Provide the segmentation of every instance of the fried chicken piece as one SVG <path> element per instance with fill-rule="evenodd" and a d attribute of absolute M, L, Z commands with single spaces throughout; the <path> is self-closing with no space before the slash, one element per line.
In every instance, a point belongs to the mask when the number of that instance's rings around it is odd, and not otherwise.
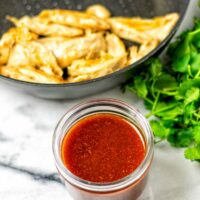
<path fill-rule="evenodd" d="M 0 74 L 1 74 L 7 77 L 19 80 L 30 82 L 41 83 L 45 83 L 49 84 L 54 83 L 58 84 L 63 82 L 63 80 L 57 77 L 52 75 L 48 75 L 42 71 L 34 68 L 34 67 L 29 66 L 17 68 L 9 66 L 1 66 L 0 69 Z"/>
<path fill-rule="evenodd" d="M 89 14 L 82 12 L 75 11 L 69 10 L 65 10 L 55 9 L 53 10 L 44 10 L 39 14 L 39 18 L 47 20 L 49 22 L 57 23 L 59 24 L 68 25 L 72 27 L 75 27 L 85 29 L 92 29 L 97 31 L 102 30 L 106 30 L 110 28 L 110 25 L 105 20 L 101 19 Z"/>
<path fill-rule="evenodd" d="M 130 47 L 129 48 L 128 50 L 129 54 L 127 64 L 128 65 L 130 65 L 134 63 L 140 59 L 139 54 L 138 56 L 138 51 L 139 47 L 134 45 Z"/>
<path fill-rule="evenodd" d="M 126 49 L 126 48 L 123 42 L 117 35 L 110 33 L 108 33 L 105 38 L 106 38 L 107 46 L 107 50 L 108 54 L 114 57 L 118 57 L 123 56 L 127 54 Z"/>
<path fill-rule="evenodd" d="M 169 34 L 171 30 L 178 20 L 180 16 L 176 13 L 172 13 L 165 16 L 160 17 L 156 17 L 152 19 L 142 19 L 137 17 L 135 18 L 115 17 L 109 19 L 112 29 L 112 31 L 120 37 L 128 40 L 142 44 L 152 40 L 155 39 L 161 41 Z"/>
<path fill-rule="evenodd" d="M 19 42 L 30 41 L 36 39 L 37 39 L 37 35 L 34 34 L 29 32 L 29 30 L 24 27 L 19 27 L 21 28 L 13 28 L 9 29 L 6 33 L 4 33 L 0 41 L 0 65 L 3 65 L 7 63 L 9 58 L 10 52 L 15 43 Z"/>
<path fill-rule="evenodd" d="M 64 25 L 49 23 L 44 19 L 45 20 L 35 17 L 31 17 L 25 16 L 18 20 L 18 19 L 14 17 L 8 16 L 7 19 L 14 23 L 17 27 L 21 27 L 22 26 L 26 27 L 31 31 L 39 35 L 46 36 L 58 36 L 69 37 L 73 37 L 83 35 L 83 30 L 82 30 L 78 28 L 69 27 Z"/>
<path fill-rule="evenodd" d="M 15 41 L 15 36 L 16 38 L 15 32 L 15 28 L 13 28 L 8 31 L 9 32 L 4 33 L 0 41 L 0 65 L 3 65 L 7 63 L 10 53 L 10 50 L 13 45 L 14 45 Z"/>
<path fill-rule="evenodd" d="M 157 25 L 157 27 L 152 29 L 146 30 L 145 32 L 149 35 L 150 35 L 155 39 L 156 39 L 160 42 L 166 38 L 177 22 L 179 18 L 179 15 L 176 13 L 167 14 L 167 15 L 163 17 L 157 17 L 155 18 L 155 22 Z"/>
<path fill-rule="evenodd" d="M 151 41 L 147 42 L 149 43 L 143 44 L 141 45 L 139 49 L 138 54 L 142 57 L 144 57 L 146 55 L 158 46 L 159 42 L 158 40 L 153 40 Z"/>
<path fill-rule="evenodd" d="M 106 51 L 106 43 L 104 38 L 102 34 L 98 33 L 99 34 L 90 34 L 84 37 L 82 37 L 70 39 L 59 37 L 46 38 L 38 40 L 39 42 L 51 51 L 52 51 L 57 59 L 58 63 L 61 67 L 66 67 L 72 63 L 73 61 L 81 58 L 85 58 L 89 59 L 94 58 L 100 56 L 100 55 L 102 51 Z"/>
<path fill-rule="evenodd" d="M 82 59 L 74 61 L 68 68 L 69 79 L 66 81 L 70 82 L 74 82 L 78 80 L 81 81 L 92 79 L 106 75 L 118 70 L 124 67 L 124 65 L 126 62 L 126 56 L 117 57 L 113 57 L 109 55 L 105 55 L 98 59 L 88 60 Z"/>
<path fill-rule="evenodd" d="M 86 13 L 93 15 L 99 18 L 106 19 L 110 17 L 111 15 L 110 11 L 105 7 L 103 5 L 99 4 L 95 4 L 90 6 L 86 9 Z"/>
<path fill-rule="evenodd" d="M 12 66 L 13 67 L 18 68 L 26 66 L 31 66 L 42 70 L 47 74 L 51 75 L 55 75 L 61 77 L 63 73 L 62 69 L 58 66 L 56 59 L 53 53 L 44 47 L 44 46 L 37 42 L 33 41 L 29 42 L 28 42 L 21 44 L 16 44 L 12 50 L 11 51 L 10 56 L 8 62 L 8 66 Z"/>
<path fill-rule="evenodd" d="M 33 41 L 38 39 L 38 35 L 30 31 L 27 27 L 23 26 L 19 27 L 16 27 L 15 30 L 15 43 L 19 43 Z"/>
<path fill-rule="evenodd" d="M 129 55 L 127 65 L 131 65 L 132 64 L 140 59 L 145 56 L 158 46 L 158 42 L 159 43 L 157 40 L 153 40 L 145 44 L 143 44 L 139 47 L 134 45 L 130 47 L 128 51 L 129 51 Z"/>
<path fill-rule="evenodd" d="M 132 19 L 127 19 L 119 17 L 112 17 L 114 18 L 110 18 L 109 21 L 110 22 L 112 31 L 121 38 L 135 42 L 140 43 L 147 42 L 145 41 L 151 40 L 151 36 L 149 39 L 149 35 L 143 32 L 141 32 L 137 30 L 133 27 L 129 25 L 129 23 L 128 22 Z"/>
<path fill-rule="evenodd" d="M 29 77 L 25 76 L 19 72 L 17 68 L 10 67 L 6 66 L 0 66 L 0 74 L 6 77 L 7 77 L 23 81 L 32 82 L 32 79 Z"/>

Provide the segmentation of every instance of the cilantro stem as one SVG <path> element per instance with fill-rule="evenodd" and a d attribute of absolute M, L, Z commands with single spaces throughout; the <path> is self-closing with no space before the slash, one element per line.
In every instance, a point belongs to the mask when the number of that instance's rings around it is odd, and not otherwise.
<path fill-rule="evenodd" d="M 196 75 L 195 75 L 194 79 L 198 78 L 200 75 L 200 69 Z"/>
<path fill-rule="evenodd" d="M 177 91 L 171 92 L 167 92 L 163 91 L 162 93 L 162 91 L 159 93 L 171 96 L 173 96 L 177 94 Z"/>
<path fill-rule="evenodd" d="M 153 111 L 154 111 L 156 107 L 160 96 L 160 92 L 158 92 L 156 96 L 156 98 L 153 105 L 152 110 Z"/>
<path fill-rule="evenodd" d="M 194 35 L 200 32 L 200 29 L 198 29 L 194 31 L 189 33 L 187 38 L 186 39 L 187 42 L 191 42 L 190 41 L 193 37 Z"/>
<path fill-rule="evenodd" d="M 156 98 L 154 88 L 154 86 L 156 82 L 157 81 L 153 80 L 151 87 L 152 96 L 155 98 Z"/>
<path fill-rule="evenodd" d="M 189 76 L 193 78 L 193 76 L 191 70 L 191 65 L 188 65 L 188 72 Z"/>
<path fill-rule="evenodd" d="M 154 104 L 153 101 L 152 101 L 148 98 L 144 98 L 147 102 L 153 105 Z"/>
<path fill-rule="evenodd" d="M 194 113 L 193 114 L 198 118 L 200 118 L 200 114 Z"/>

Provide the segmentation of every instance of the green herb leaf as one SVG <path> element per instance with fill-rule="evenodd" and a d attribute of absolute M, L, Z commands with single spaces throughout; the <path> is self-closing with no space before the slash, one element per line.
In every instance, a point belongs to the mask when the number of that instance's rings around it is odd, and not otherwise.
<path fill-rule="evenodd" d="M 185 152 L 185 156 L 186 158 L 192 160 L 193 161 L 197 160 L 195 161 L 200 161 L 200 145 L 198 145 L 198 146 L 186 149 Z"/>
<path fill-rule="evenodd" d="M 155 116 L 162 117 L 163 120 L 166 120 L 175 119 L 177 116 L 182 114 L 184 110 L 183 111 L 183 106 L 180 104 L 176 102 L 171 102 L 167 103 L 163 102 L 158 102 L 158 103 L 154 111 L 153 112 L 153 113 Z"/>
<path fill-rule="evenodd" d="M 190 59 L 190 48 L 188 44 L 188 41 L 186 39 L 182 42 L 184 43 L 179 43 L 179 45 L 176 49 L 176 51 L 174 51 L 174 54 L 172 64 L 173 70 L 177 72 L 182 72 L 186 73 L 188 68 L 188 66 Z"/>
<path fill-rule="evenodd" d="M 172 145 L 176 147 L 187 147 L 192 144 L 193 140 L 193 129 L 189 128 L 190 129 L 181 129 L 183 130 L 177 129 L 176 131 L 173 135 L 169 135 L 168 140 L 170 143 Z"/>
<path fill-rule="evenodd" d="M 186 94 L 185 95 L 184 104 L 186 105 L 190 103 L 199 99 L 200 95 L 200 89 L 196 87 L 192 87 L 191 89 L 187 90 Z"/>
<path fill-rule="evenodd" d="M 196 144 L 200 145 L 200 123 L 199 125 L 194 127 L 193 129 L 194 135 L 194 139 L 196 143 Z"/>
<path fill-rule="evenodd" d="M 170 129 L 168 129 L 159 121 L 155 120 L 151 120 L 150 123 L 151 126 L 154 134 L 156 138 L 157 137 L 161 139 L 163 139 L 167 137 L 170 131 Z"/>
<path fill-rule="evenodd" d="M 162 93 L 164 93 L 168 91 L 172 91 L 176 89 L 178 85 L 175 78 L 169 74 L 165 74 L 167 73 L 160 75 L 157 80 L 154 87 L 156 87 L 154 88 Z"/>
<path fill-rule="evenodd" d="M 193 114 L 195 113 L 196 109 L 196 107 L 194 103 L 191 103 L 187 105 L 184 107 L 183 119 L 183 123 L 187 125 L 191 124 L 191 122 L 193 119 Z"/>
<path fill-rule="evenodd" d="M 148 62 L 150 65 L 149 69 L 150 73 L 150 74 L 154 80 L 156 76 L 157 77 L 161 75 L 162 71 L 162 65 L 159 59 L 153 59 Z"/>
<path fill-rule="evenodd" d="M 185 80 L 184 82 L 180 83 L 180 86 L 177 93 L 178 95 L 176 96 L 183 98 L 184 100 L 185 96 L 185 95 L 187 91 L 188 90 L 193 87 L 195 87 L 200 88 L 200 78 L 196 78 L 196 79 Z"/>
<path fill-rule="evenodd" d="M 134 79 L 134 84 L 136 91 L 137 95 L 142 98 L 145 98 L 147 95 L 148 94 L 147 87 L 144 80 L 143 80 L 141 76 L 136 76 Z"/>
<path fill-rule="evenodd" d="M 189 63 L 191 67 L 191 71 L 194 76 L 197 72 L 198 74 L 198 72 L 200 68 L 200 54 L 196 52 L 191 52 L 190 57 L 190 62 Z M 200 39 L 199 42 L 200 44 Z"/>
<path fill-rule="evenodd" d="M 188 37 L 192 43 L 192 44 L 198 48 L 200 47 L 200 29 L 198 28 L 199 29 L 194 29 L 194 31 L 189 33 L 188 36 Z"/>

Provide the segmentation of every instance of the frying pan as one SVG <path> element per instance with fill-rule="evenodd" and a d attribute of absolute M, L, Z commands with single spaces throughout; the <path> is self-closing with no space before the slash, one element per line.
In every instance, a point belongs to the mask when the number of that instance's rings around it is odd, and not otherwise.
<path fill-rule="evenodd" d="M 58 8 L 80 10 L 84 10 L 88 6 L 97 3 L 103 4 L 110 10 L 113 15 L 120 16 L 139 16 L 148 18 L 161 15 L 164 15 L 171 12 L 178 12 L 180 15 L 180 19 L 168 36 L 158 47 L 137 62 L 123 69 L 108 75 L 91 80 L 77 83 L 57 84 L 45 84 L 31 83 L 12 79 L 0 75 L 0 84 L 4 84 L 6 88 L 8 85 L 13 89 L 22 91 L 39 97 L 53 99 L 71 99 L 78 98 L 101 92 L 112 88 L 122 83 L 127 79 L 134 69 L 141 67 L 143 62 L 153 55 L 158 55 L 167 44 L 175 33 L 181 22 L 189 4 L 189 0 L 83 0 L 20 0 L 0 0 L 0 33 L 2 34 L 12 25 L 4 18 L 8 15 L 19 17 L 26 15 L 33 15 L 38 14 L 41 10 L 49 8 Z"/>

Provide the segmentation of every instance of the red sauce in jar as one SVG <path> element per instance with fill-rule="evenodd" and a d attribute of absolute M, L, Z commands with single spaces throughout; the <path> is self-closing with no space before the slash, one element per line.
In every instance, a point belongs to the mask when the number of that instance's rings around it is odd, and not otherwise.
<path fill-rule="evenodd" d="M 63 140 L 61 148 L 61 154 L 64 165 L 75 175 L 85 180 L 99 183 L 106 182 L 112 182 L 120 179 L 132 173 L 142 162 L 145 156 L 146 150 L 144 141 L 137 128 L 131 123 L 129 121 L 118 115 L 102 113 L 103 114 L 95 114 L 84 118 L 77 122 L 67 133 Z"/>

